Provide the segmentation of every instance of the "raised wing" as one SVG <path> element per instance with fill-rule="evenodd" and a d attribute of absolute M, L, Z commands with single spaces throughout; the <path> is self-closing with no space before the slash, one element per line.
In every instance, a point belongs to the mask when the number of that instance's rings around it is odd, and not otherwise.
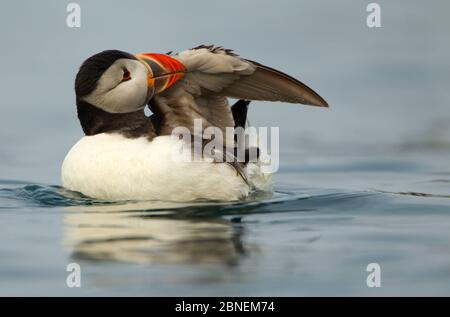
<path fill-rule="evenodd" d="M 218 47 L 208 46 L 200 46 L 193 49 L 181 52 L 171 57 L 181 62 L 186 69 L 185 76 L 170 88 L 155 96 L 151 102 L 150 106 L 152 110 L 161 120 L 161 134 L 170 134 L 173 128 L 180 126 L 188 127 L 194 133 L 193 126 L 194 119 L 202 119 L 204 129 L 211 126 L 217 127 L 224 131 L 226 127 L 234 127 L 235 123 L 226 97 L 249 100 L 280 101 L 325 107 L 329 106 L 325 100 L 311 89 L 299 81 L 288 75 L 271 68 L 252 61 L 243 59 L 229 50 Z"/>

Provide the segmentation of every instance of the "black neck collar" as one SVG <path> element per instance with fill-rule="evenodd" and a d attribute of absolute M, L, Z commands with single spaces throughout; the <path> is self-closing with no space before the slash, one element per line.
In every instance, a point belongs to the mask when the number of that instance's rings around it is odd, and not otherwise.
<path fill-rule="evenodd" d="M 122 134 L 126 137 L 133 138 L 141 137 L 143 136 L 152 139 L 156 136 L 155 126 L 157 123 L 154 116 L 148 117 L 145 114 L 143 109 L 132 113 L 109 113 L 81 100 L 77 99 L 77 113 L 84 133 L 89 136 L 104 133 L 118 133 Z"/>

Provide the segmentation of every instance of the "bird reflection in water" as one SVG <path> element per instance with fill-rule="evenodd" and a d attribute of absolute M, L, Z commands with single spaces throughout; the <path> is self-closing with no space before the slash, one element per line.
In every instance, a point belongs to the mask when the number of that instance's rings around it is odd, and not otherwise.
<path fill-rule="evenodd" d="M 65 215 L 66 225 L 64 243 L 72 252 L 72 258 L 76 260 L 124 262 L 146 264 L 161 263 L 206 264 L 220 263 L 233 266 L 254 247 L 245 246 L 243 240 L 245 229 L 239 217 L 224 218 L 218 215 L 217 211 L 221 207 L 208 205 L 190 207 L 186 206 L 180 208 L 180 204 L 146 202 L 135 202 L 137 203 L 67 207 L 70 212 Z"/>

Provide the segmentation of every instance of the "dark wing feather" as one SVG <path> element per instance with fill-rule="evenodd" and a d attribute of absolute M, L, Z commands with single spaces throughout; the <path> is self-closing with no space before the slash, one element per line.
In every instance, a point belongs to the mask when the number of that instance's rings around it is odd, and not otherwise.
<path fill-rule="evenodd" d="M 235 128 L 240 127 L 245 128 L 247 117 L 248 107 L 250 103 L 250 101 L 241 99 L 236 102 L 231 108 L 232 113 L 235 125 Z"/>
<path fill-rule="evenodd" d="M 221 92 L 228 97 L 242 99 L 272 101 L 279 101 L 324 107 L 328 107 L 327 102 L 314 91 L 303 83 L 292 77 L 284 73 L 274 69 L 252 61 L 248 61 L 256 67 L 252 75 L 243 76 Z"/>

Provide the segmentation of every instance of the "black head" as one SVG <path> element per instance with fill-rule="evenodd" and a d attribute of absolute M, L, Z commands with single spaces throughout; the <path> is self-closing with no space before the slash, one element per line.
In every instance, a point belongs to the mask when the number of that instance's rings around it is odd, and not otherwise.
<path fill-rule="evenodd" d="M 90 57 L 83 62 L 76 76 L 75 83 L 76 100 L 78 117 L 85 134 L 90 135 L 106 132 L 120 131 L 128 135 L 134 135 L 143 129 L 147 131 L 148 121 L 144 114 L 143 108 L 149 101 L 153 90 L 148 88 L 147 79 L 149 72 L 147 67 L 133 55 L 119 50 L 106 50 Z"/>
<path fill-rule="evenodd" d="M 92 56 L 85 60 L 80 67 L 75 80 L 75 90 L 77 97 L 82 97 L 87 95 L 94 91 L 97 86 L 98 82 L 100 78 L 110 66 L 114 64 L 117 60 L 122 59 L 129 59 L 136 60 L 136 57 L 129 53 L 118 50 L 106 50 Z"/>
<path fill-rule="evenodd" d="M 75 81 L 75 90 L 78 104 L 81 100 L 109 113 L 128 113 L 143 109 L 149 101 L 153 94 L 154 88 L 148 86 L 148 77 L 152 75 L 151 71 L 148 65 L 133 55 L 119 50 L 106 50 L 90 57 L 82 64 L 77 74 Z"/>

